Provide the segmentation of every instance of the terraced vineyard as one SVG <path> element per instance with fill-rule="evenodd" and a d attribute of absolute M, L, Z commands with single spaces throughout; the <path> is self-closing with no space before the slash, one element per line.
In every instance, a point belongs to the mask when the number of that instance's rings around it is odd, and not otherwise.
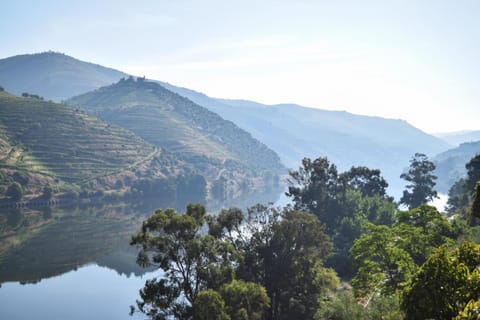
<path fill-rule="evenodd" d="M 81 108 L 108 121 L 129 129 L 151 143 L 168 150 L 174 154 L 193 163 L 202 159 L 208 158 L 220 163 L 231 162 L 238 166 L 254 170 L 262 170 L 281 171 L 283 167 L 279 159 L 278 155 L 257 140 L 253 139 L 250 134 L 239 128 L 230 121 L 226 121 L 216 114 L 164 88 L 156 83 L 140 79 L 129 78 L 111 86 L 101 88 L 92 92 L 78 96 L 67 101 L 70 105 Z"/>
<path fill-rule="evenodd" d="M 12 170 L 29 174 L 38 174 L 44 177 L 63 181 L 68 183 L 81 184 L 97 178 L 119 173 L 137 166 L 159 155 L 159 149 L 146 142 L 126 129 L 106 123 L 82 112 L 62 105 L 37 99 L 16 97 L 5 92 L 0 92 L 0 173 Z"/>

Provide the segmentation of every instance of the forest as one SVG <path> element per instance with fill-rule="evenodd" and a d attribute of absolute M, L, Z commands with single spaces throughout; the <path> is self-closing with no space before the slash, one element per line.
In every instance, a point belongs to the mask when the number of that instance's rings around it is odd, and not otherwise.
<path fill-rule="evenodd" d="M 162 276 L 148 280 L 131 312 L 144 314 L 151 319 L 263 319 L 267 320 L 300 319 L 478 319 L 480 315 L 480 238 L 480 154 L 466 164 L 467 176 L 451 187 L 446 212 L 440 212 L 428 203 L 436 197 L 434 165 L 426 155 L 418 153 L 412 157 L 407 171 L 400 176 L 408 183 L 398 204 L 386 193 L 387 183 L 379 170 L 359 166 L 342 173 L 327 158 L 303 159 L 300 169 L 290 172 L 288 195 L 293 203 L 282 208 L 257 205 L 244 212 L 237 208 L 224 209 L 217 215 L 207 214 L 203 205 L 189 204 L 184 214 L 171 209 L 159 209 L 143 223 L 140 231 L 132 237 L 131 244 L 141 249 L 136 262 L 142 266 L 154 266 L 162 271 Z"/>

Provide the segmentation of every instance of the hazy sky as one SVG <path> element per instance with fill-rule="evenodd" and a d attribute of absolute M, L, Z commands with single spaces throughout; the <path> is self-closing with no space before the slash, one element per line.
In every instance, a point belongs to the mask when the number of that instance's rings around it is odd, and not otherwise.
<path fill-rule="evenodd" d="M 194 89 L 215 97 L 248 99 L 270 104 L 291 102 L 311 107 L 348 111 L 353 113 L 403 119 L 428 132 L 437 132 L 469 129 L 480 130 L 480 1 L 449 0 L 375 1 L 263 0 L 221 1 L 195 0 L 147 1 L 92 0 L 72 1 L 38 1 L 2 0 L 0 7 L 0 58 L 20 54 L 54 50 L 88 61 L 116 68 L 129 73 Z"/>

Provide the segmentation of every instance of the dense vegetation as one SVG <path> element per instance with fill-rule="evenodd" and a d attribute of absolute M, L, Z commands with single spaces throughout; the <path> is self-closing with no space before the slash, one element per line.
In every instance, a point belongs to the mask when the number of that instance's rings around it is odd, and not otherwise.
<path fill-rule="evenodd" d="M 144 223 L 140 232 L 133 236 L 132 243 L 141 247 L 137 262 L 144 266 L 156 266 L 164 271 L 163 277 L 149 280 L 140 293 L 141 298 L 131 310 L 142 312 L 153 319 L 324 319 L 477 319 L 480 287 L 478 268 L 480 262 L 479 227 L 475 226 L 480 218 L 480 182 L 475 183 L 463 211 L 469 214 L 448 217 L 426 203 L 434 193 L 435 178 L 432 174 L 436 166 L 424 155 L 418 153 L 412 158 L 408 171 L 403 175 L 412 185 L 404 202 L 410 209 L 405 211 L 399 210 L 396 203 L 384 192 L 387 185 L 379 171 L 363 167 L 354 167 L 342 174 L 325 158 L 305 159 L 298 171 L 291 171 L 291 184 L 288 194 L 293 199 L 293 206 L 275 208 L 258 205 L 249 209 L 247 214 L 236 208 L 226 209 L 215 216 L 208 215 L 201 205 L 189 205 L 184 215 L 170 209 L 157 211 Z M 479 180 L 480 168 L 475 157 L 467 165 L 468 175 L 463 186 Z"/>

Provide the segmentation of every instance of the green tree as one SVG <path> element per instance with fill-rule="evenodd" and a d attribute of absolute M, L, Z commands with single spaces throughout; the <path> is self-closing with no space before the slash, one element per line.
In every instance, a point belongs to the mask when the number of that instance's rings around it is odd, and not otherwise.
<path fill-rule="evenodd" d="M 397 214 L 397 221 L 392 227 L 369 225 L 367 231 L 355 241 L 351 251 L 357 271 L 352 283 L 358 295 L 363 296 L 376 292 L 381 292 L 387 294 L 392 294 L 405 286 L 406 282 L 418 268 L 436 248 L 444 244 L 452 244 L 455 235 L 452 226 L 433 206 L 423 205 L 417 208 Z"/>
<path fill-rule="evenodd" d="M 371 169 L 362 165 L 361 167 L 353 167 L 348 171 L 340 175 L 342 180 L 343 178 L 346 182 L 346 183 L 351 189 L 360 191 L 363 196 L 374 196 L 378 195 L 383 197 L 386 196 L 386 189 L 388 185 L 387 181 L 381 176 L 380 170 L 376 169 Z"/>
<path fill-rule="evenodd" d="M 42 197 L 48 200 L 52 198 L 53 194 L 53 188 L 49 185 L 45 185 L 42 191 Z"/>
<path fill-rule="evenodd" d="M 346 196 L 346 187 L 344 179 L 340 179 L 339 174 L 335 165 L 330 163 L 327 158 L 320 157 L 314 160 L 305 157 L 302 161 L 302 165 L 298 171 L 291 171 L 290 174 L 291 179 L 287 196 L 291 197 L 296 209 L 301 210 L 315 214 L 326 227 L 326 230 L 329 235 L 333 234 L 335 229 L 344 215 L 344 204 Z"/>
<path fill-rule="evenodd" d="M 471 225 L 476 219 L 480 219 L 480 182 L 479 180 L 476 184 L 472 197 L 472 202 L 469 213 L 469 221 Z"/>
<path fill-rule="evenodd" d="M 266 311 L 268 310 L 270 301 L 266 291 L 264 287 L 256 283 L 246 282 L 239 280 L 234 280 L 231 282 L 220 287 L 220 292 L 226 304 L 226 311 L 232 320 L 261 320 Z"/>
<path fill-rule="evenodd" d="M 442 246 L 431 255 L 414 276 L 411 280 L 403 295 L 402 305 L 405 311 L 406 319 L 451 319 L 459 314 L 466 306 L 470 300 L 478 300 L 480 297 L 480 272 L 478 268 L 480 264 L 480 246 L 472 243 L 464 242 L 457 248 L 450 252 L 446 246 Z"/>
<path fill-rule="evenodd" d="M 17 182 L 13 182 L 7 189 L 6 194 L 6 196 L 10 197 L 12 200 L 17 201 L 21 200 L 24 191 L 22 186 Z"/>
<path fill-rule="evenodd" d="M 189 319 L 192 315 L 192 309 L 199 292 L 210 288 L 217 289 L 224 283 L 231 281 L 233 273 L 231 250 L 226 243 L 218 241 L 210 235 L 204 235 L 199 232 L 205 224 L 207 218 L 204 206 L 189 204 L 185 214 L 179 214 L 172 209 L 158 210 L 149 218 L 143 222 L 141 231 L 132 237 L 131 244 L 141 246 L 137 261 L 141 266 L 155 266 L 163 270 L 164 274 L 161 279 L 148 280 L 145 286 L 140 292 L 141 300 L 136 302 L 139 311 L 154 319 L 167 319 L 173 316 L 178 319 Z"/>
<path fill-rule="evenodd" d="M 436 177 L 433 173 L 435 169 L 435 164 L 427 159 L 429 158 L 424 154 L 416 153 L 410 161 L 409 169 L 406 173 L 402 173 L 400 177 L 410 183 L 405 187 L 409 190 L 404 191 L 400 201 L 401 204 L 405 204 L 410 209 L 417 207 L 432 200 L 437 197 L 437 193 L 434 189 Z"/>
<path fill-rule="evenodd" d="M 453 184 L 449 190 L 448 194 L 447 207 L 447 212 L 451 214 L 457 213 L 461 213 L 464 218 L 468 215 L 464 212 L 469 202 L 469 192 L 465 192 L 465 179 L 461 178 Z"/>
<path fill-rule="evenodd" d="M 465 166 L 467 170 L 467 176 L 465 180 L 465 185 L 464 187 L 466 192 L 469 194 L 473 191 L 477 182 L 480 181 L 480 154 L 478 154 L 469 161 Z"/>
<path fill-rule="evenodd" d="M 265 319 L 269 320 L 286 319 L 307 319 L 312 318 L 319 305 L 319 297 L 323 295 L 337 283 L 336 275 L 329 269 L 323 268 L 322 263 L 330 251 L 330 243 L 319 221 L 314 215 L 290 209 L 279 210 L 262 206 L 258 206 L 249 209 L 247 216 L 243 217 L 238 209 L 223 210 L 218 217 L 210 222 L 210 233 L 216 237 L 220 236 L 227 241 L 240 252 L 237 277 L 242 280 L 259 284 L 265 288 L 270 301 L 270 306 L 265 315 Z"/>
<path fill-rule="evenodd" d="M 225 303 L 221 295 L 217 291 L 210 289 L 206 289 L 208 290 L 200 291 L 198 295 L 193 306 L 193 320 L 231 320 L 231 318 L 226 312 L 225 307 Z"/>
<path fill-rule="evenodd" d="M 395 293 L 396 290 L 402 289 L 408 279 L 415 271 L 415 265 L 413 259 L 405 249 L 398 245 L 399 238 L 393 229 L 386 226 L 376 226 L 371 223 L 368 227 L 368 231 L 355 241 L 351 249 L 351 253 L 353 257 L 355 266 L 357 271 L 352 281 L 352 283 L 358 296 L 367 296 L 378 293 L 389 295 Z"/>

